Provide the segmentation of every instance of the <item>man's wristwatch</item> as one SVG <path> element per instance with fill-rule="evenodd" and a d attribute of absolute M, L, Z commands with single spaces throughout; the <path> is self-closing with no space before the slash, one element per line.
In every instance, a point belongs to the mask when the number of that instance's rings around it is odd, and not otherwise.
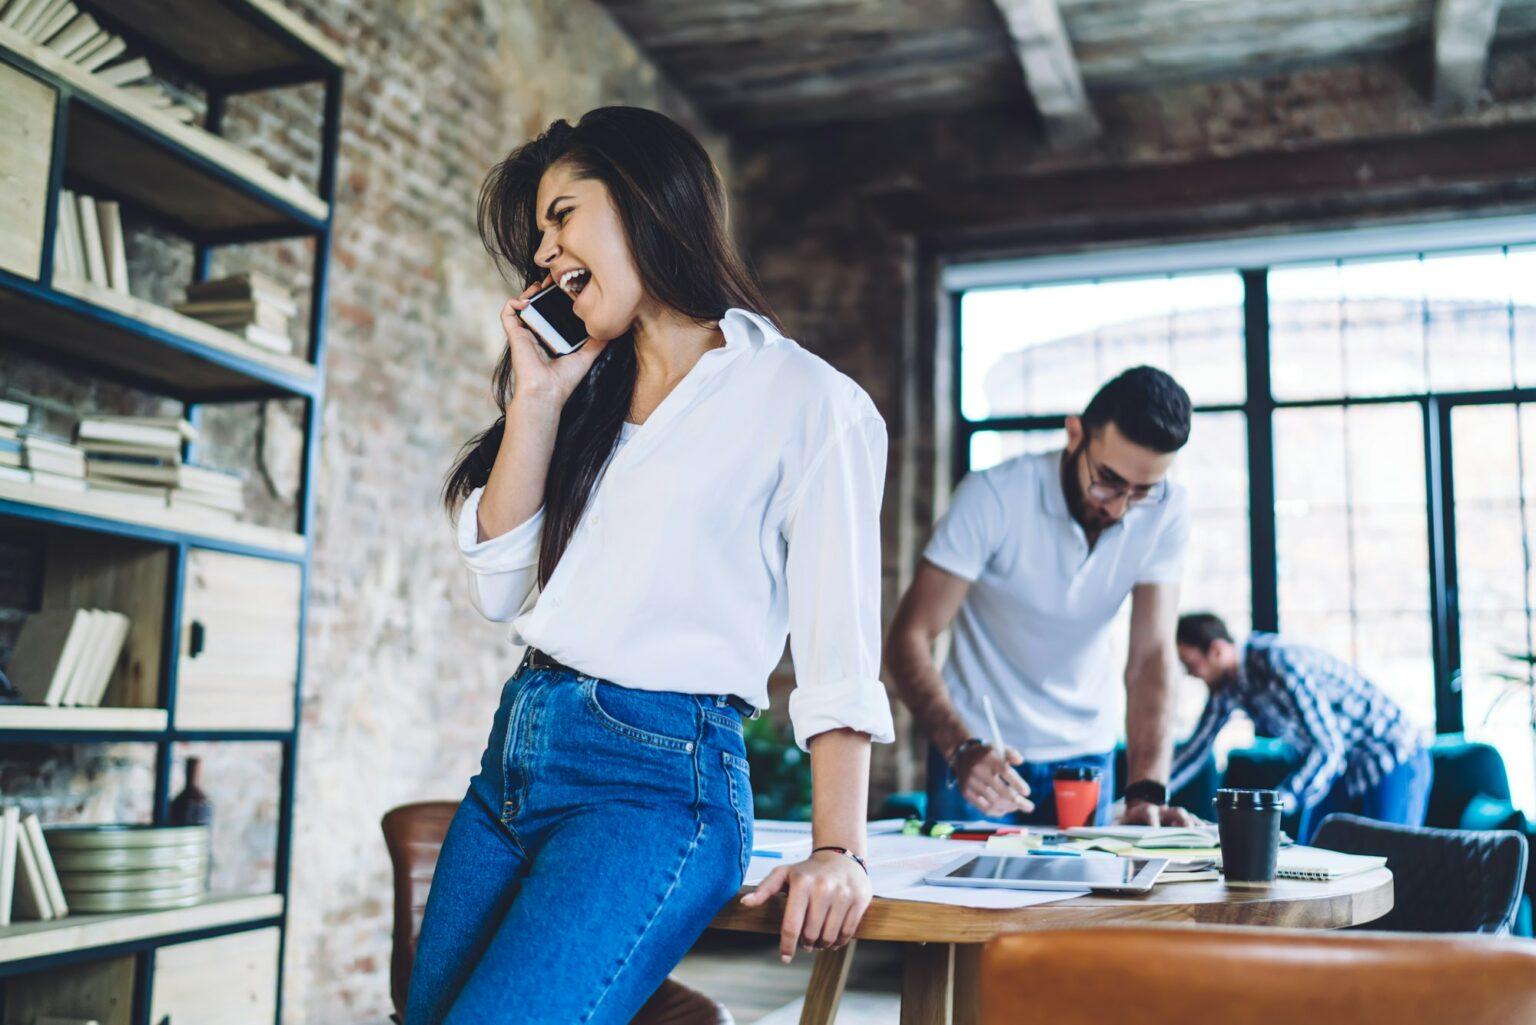
<path fill-rule="evenodd" d="M 1144 802 L 1160 806 L 1167 803 L 1167 790 L 1165 784 L 1152 780 L 1145 779 L 1135 781 L 1127 785 L 1124 792 L 1124 801 L 1128 805 L 1134 801 Z"/>

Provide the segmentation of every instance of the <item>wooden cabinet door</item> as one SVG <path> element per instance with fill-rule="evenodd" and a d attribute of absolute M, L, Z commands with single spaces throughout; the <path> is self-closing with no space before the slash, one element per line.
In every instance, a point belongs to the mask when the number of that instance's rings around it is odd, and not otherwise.
<path fill-rule="evenodd" d="M 173 720 L 178 729 L 290 729 L 293 725 L 293 707 L 299 663 L 301 569 L 300 565 L 198 549 L 188 551 L 179 648 L 177 690 Z"/>

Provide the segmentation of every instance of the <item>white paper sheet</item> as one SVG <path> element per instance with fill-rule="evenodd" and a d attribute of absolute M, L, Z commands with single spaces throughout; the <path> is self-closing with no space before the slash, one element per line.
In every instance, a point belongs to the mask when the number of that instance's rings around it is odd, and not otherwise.
<path fill-rule="evenodd" d="M 922 878 L 954 858 L 967 853 L 982 853 L 984 844 L 887 833 L 870 836 L 868 858 L 871 881 L 875 895 L 883 898 L 992 909 L 1015 909 L 1084 896 L 1089 891 L 1033 891 L 975 887 L 932 886 L 922 882 Z M 743 883 L 756 886 L 776 867 L 808 856 L 809 846 L 807 841 L 805 853 L 795 856 L 786 848 L 783 858 L 753 857 Z M 765 832 L 777 839 L 786 833 L 772 828 L 781 824 L 764 822 Z"/>

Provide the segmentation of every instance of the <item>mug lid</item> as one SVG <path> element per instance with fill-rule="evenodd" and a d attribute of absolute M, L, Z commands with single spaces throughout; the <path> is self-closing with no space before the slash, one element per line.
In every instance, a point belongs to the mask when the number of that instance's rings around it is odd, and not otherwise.
<path fill-rule="evenodd" d="M 1281 804 L 1278 791 L 1273 789 L 1222 788 L 1217 790 L 1215 802 L 1217 808 L 1266 810 L 1280 808 Z"/>
<path fill-rule="evenodd" d="M 1058 766 L 1053 773 L 1053 779 L 1058 780 L 1099 780 L 1102 775 L 1101 769 L 1090 766 Z"/>

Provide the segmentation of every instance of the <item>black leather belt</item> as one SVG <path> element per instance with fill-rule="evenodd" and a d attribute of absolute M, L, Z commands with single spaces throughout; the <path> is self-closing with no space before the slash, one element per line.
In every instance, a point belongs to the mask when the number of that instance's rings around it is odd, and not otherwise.
<path fill-rule="evenodd" d="M 576 670 L 537 648 L 529 646 L 526 650 L 522 665 L 537 669 L 547 669 L 564 670 L 579 674 L 580 670 Z M 745 718 L 755 719 L 761 716 L 761 711 L 743 698 L 736 695 L 721 695 L 727 703 L 737 710 Z"/>

